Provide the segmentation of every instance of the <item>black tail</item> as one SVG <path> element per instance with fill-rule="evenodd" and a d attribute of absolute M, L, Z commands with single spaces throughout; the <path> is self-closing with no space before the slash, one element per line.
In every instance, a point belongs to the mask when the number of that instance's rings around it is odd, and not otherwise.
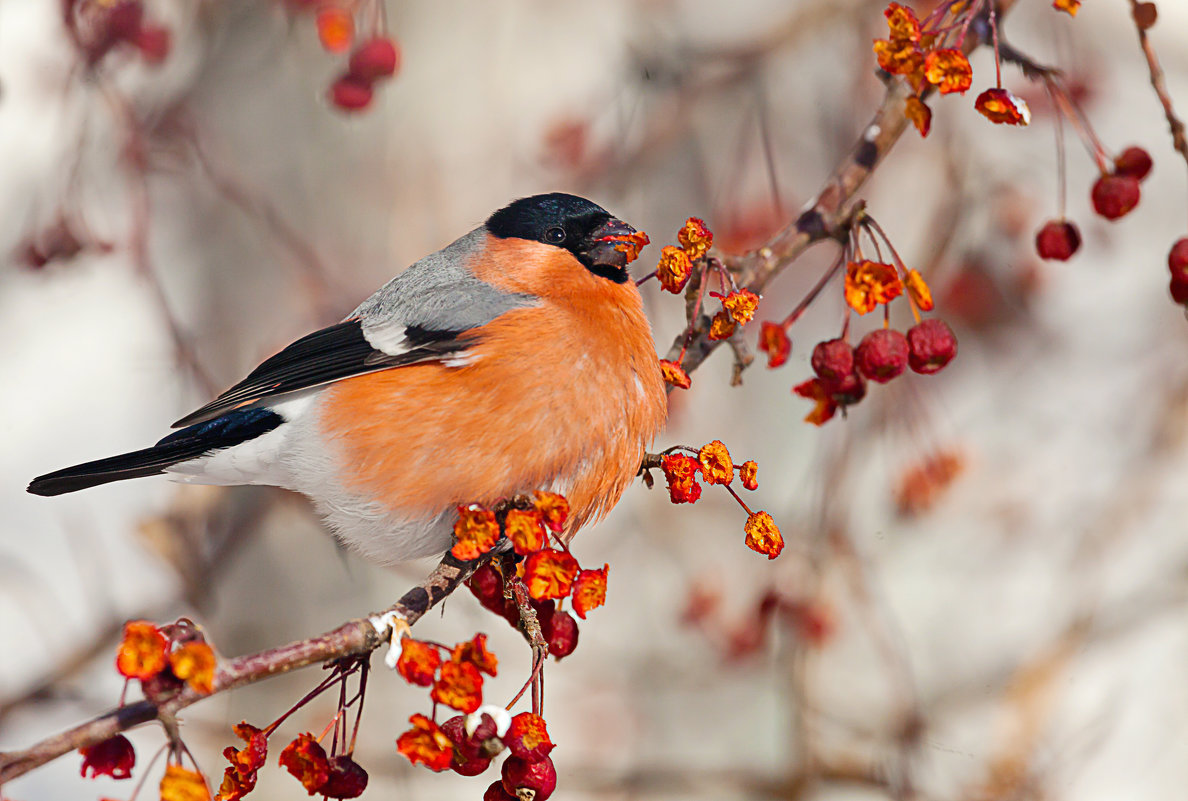
<path fill-rule="evenodd" d="M 257 437 L 279 426 L 285 419 L 268 409 L 235 410 L 216 419 L 185 428 L 170 435 L 152 447 L 70 467 L 35 478 L 28 486 L 27 491 L 40 496 L 56 496 L 115 481 L 160 474 L 168 467 Z"/>

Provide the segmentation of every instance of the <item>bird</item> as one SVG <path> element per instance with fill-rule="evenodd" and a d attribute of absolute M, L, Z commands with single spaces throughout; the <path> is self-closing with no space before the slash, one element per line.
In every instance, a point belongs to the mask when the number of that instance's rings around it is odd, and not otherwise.
<path fill-rule="evenodd" d="M 183 482 L 221 485 L 268 484 L 307 495 L 339 541 L 368 559 L 386 565 L 441 553 L 450 547 L 460 505 L 486 504 L 539 490 L 563 494 L 571 505 L 563 541 L 613 508 L 636 475 L 647 448 L 662 429 L 667 415 L 666 391 L 642 298 L 626 268 L 647 237 L 590 200 L 562 192 L 520 198 L 491 214 L 485 223 L 398 274 L 338 323 L 306 335 L 266 360 L 236 385 L 171 426 L 178 429 L 151 447 L 50 472 L 31 481 L 28 492 L 49 497 L 119 480 L 162 474 Z"/>

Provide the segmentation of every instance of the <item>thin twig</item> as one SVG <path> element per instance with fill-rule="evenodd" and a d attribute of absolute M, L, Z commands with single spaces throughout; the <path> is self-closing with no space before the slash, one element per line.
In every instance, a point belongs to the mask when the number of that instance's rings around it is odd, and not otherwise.
<path fill-rule="evenodd" d="M 1132 15 L 1135 19 L 1135 25 L 1141 47 L 1147 61 L 1151 84 L 1163 108 L 1170 130 L 1173 146 L 1181 155 L 1188 165 L 1188 136 L 1186 136 L 1185 124 L 1176 115 L 1167 88 L 1164 74 L 1153 46 L 1148 38 L 1146 30 L 1138 21 L 1137 14 L 1140 3 L 1136 0 L 1130 0 Z"/>

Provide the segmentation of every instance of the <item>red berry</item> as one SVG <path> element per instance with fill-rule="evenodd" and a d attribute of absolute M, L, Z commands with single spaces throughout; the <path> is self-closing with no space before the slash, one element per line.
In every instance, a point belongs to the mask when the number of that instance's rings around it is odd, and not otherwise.
<path fill-rule="evenodd" d="M 465 715 L 455 715 L 440 725 L 441 730 L 453 743 L 455 747 L 455 765 L 460 760 L 466 762 L 472 761 L 483 757 L 481 743 L 468 735 L 465 729 Z"/>
<path fill-rule="evenodd" d="M 339 78 L 332 86 L 330 92 L 330 98 L 332 103 L 342 109 L 349 111 L 356 111 L 364 109 L 371 103 L 373 92 L 370 83 L 350 75 Z"/>
<path fill-rule="evenodd" d="M 907 367 L 909 355 L 909 348 L 907 340 L 903 334 L 897 331 L 888 329 L 879 329 L 866 334 L 854 353 L 858 371 L 866 378 L 881 383 L 885 383 L 902 374 Z"/>
<path fill-rule="evenodd" d="M 338 755 L 329 758 L 329 777 L 325 783 L 316 790 L 318 794 L 328 798 L 339 799 L 353 799 L 361 795 L 367 786 L 369 777 L 365 770 L 350 757 L 346 755 Z"/>
<path fill-rule="evenodd" d="M 938 318 L 930 318 L 922 321 L 911 328 L 907 333 L 909 349 L 909 365 L 915 373 L 930 374 L 937 372 L 947 365 L 955 356 L 957 351 L 957 340 L 948 325 Z"/>
<path fill-rule="evenodd" d="M 488 757 L 482 757 L 460 761 L 456 753 L 450 765 L 451 769 L 460 775 L 469 777 L 478 775 L 486 771 L 489 767 L 492 760 Z"/>
<path fill-rule="evenodd" d="M 1116 220 L 1127 214 L 1139 204 L 1140 196 L 1139 180 L 1129 175 L 1103 175 L 1094 184 L 1091 194 L 1092 202 L 1096 212 L 1107 219 Z"/>
<path fill-rule="evenodd" d="M 171 41 L 170 31 L 162 26 L 146 26 L 140 30 L 135 39 L 135 44 L 149 64 L 157 64 L 163 61 L 170 51 Z"/>
<path fill-rule="evenodd" d="M 1168 256 L 1168 265 L 1174 280 L 1178 280 L 1182 283 L 1188 284 L 1188 236 L 1178 240 L 1172 247 Z"/>
<path fill-rule="evenodd" d="M 1145 149 L 1136 146 L 1132 146 L 1127 148 L 1115 158 L 1115 174 L 1130 176 L 1141 182 L 1148 175 L 1153 165 L 1152 159 Z"/>
<path fill-rule="evenodd" d="M 811 358 L 811 364 L 815 373 L 824 380 L 840 380 L 852 374 L 854 370 L 854 350 L 848 343 L 841 339 L 834 339 L 818 343 L 814 348 Z"/>
<path fill-rule="evenodd" d="M 1132 8 L 1132 14 L 1137 27 L 1141 30 L 1146 30 L 1152 27 L 1156 23 L 1158 15 L 1157 8 L 1153 2 L 1141 2 Z"/>
<path fill-rule="evenodd" d="M 105 34 L 113 40 L 121 40 L 133 42 L 141 31 L 144 11 L 142 3 L 138 0 L 122 0 L 109 8 L 103 23 L 105 30 Z"/>
<path fill-rule="evenodd" d="M 483 796 L 482 801 L 518 801 L 516 796 L 507 792 L 500 781 L 495 781 L 488 787 Z"/>
<path fill-rule="evenodd" d="M 393 75 L 399 66 L 400 54 L 394 42 L 386 38 L 374 38 L 364 43 L 350 56 L 348 70 L 350 75 L 363 81 L 368 82 Z"/>
<path fill-rule="evenodd" d="M 855 404 L 862 400 L 866 393 L 866 383 L 862 376 L 856 371 L 837 379 L 820 379 L 825 390 L 834 402 L 841 406 L 847 406 Z"/>
<path fill-rule="evenodd" d="M 579 630 L 575 619 L 567 611 L 557 611 L 550 619 L 547 630 L 542 620 L 542 633 L 549 644 L 549 652 L 557 661 L 569 655 L 575 650 L 578 642 Z"/>
<path fill-rule="evenodd" d="M 1188 305 L 1188 281 L 1184 281 L 1173 277 L 1170 282 L 1169 290 L 1172 297 L 1175 302 L 1182 305 Z"/>
<path fill-rule="evenodd" d="M 1065 220 L 1054 220 L 1046 223 L 1036 234 L 1036 249 L 1039 256 L 1044 259 L 1066 261 L 1077 252 L 1081 244 L 1081 237 L 1077 228 L 1073 223 Z"/>
<path fill-rule="evenodd" d="M 505 791 L 514 796 L 518 788 L 529 789 L 536 791 L 535 801 L 545 801 L 555 791 L 557 778 L 555 767 L 550 757 L 546 757 L 536 762 L 530 762 L 510 755 L 502 764 L 502 784 Z"/>

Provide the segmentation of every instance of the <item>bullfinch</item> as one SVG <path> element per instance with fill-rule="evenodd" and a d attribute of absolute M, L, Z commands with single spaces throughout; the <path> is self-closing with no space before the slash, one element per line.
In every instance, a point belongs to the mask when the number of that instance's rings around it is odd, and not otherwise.
<path fill-rule="evenodd" d="M 117 480 L 167 473 L 181 481 L 217 485 L 264 484 L 309 495 L 338 538 L 367 558 L 385 564 L 444 552 L 450 545 L 457 506 L 474 502 L 488 505 L 520 493 L 544 490 L 565 494 L 571 507 L 566 536 L 609 511 L 635 476 L 646 448 L 666 420 L 666 393 L 640 295 L 625 268 L 633 254 L 621 244 L 637 232 L 594 203 L 572 195 L 553 193 L 520 199 L 491 215 L 486 223 L 409 267 L 361 304 L 341 322 L 305 336 L 262 363 L 242 381 L 172 426 L 178 429 L 152 447 L 59 470 L 32 480 L 27 491 L 49 497 Z"/>

